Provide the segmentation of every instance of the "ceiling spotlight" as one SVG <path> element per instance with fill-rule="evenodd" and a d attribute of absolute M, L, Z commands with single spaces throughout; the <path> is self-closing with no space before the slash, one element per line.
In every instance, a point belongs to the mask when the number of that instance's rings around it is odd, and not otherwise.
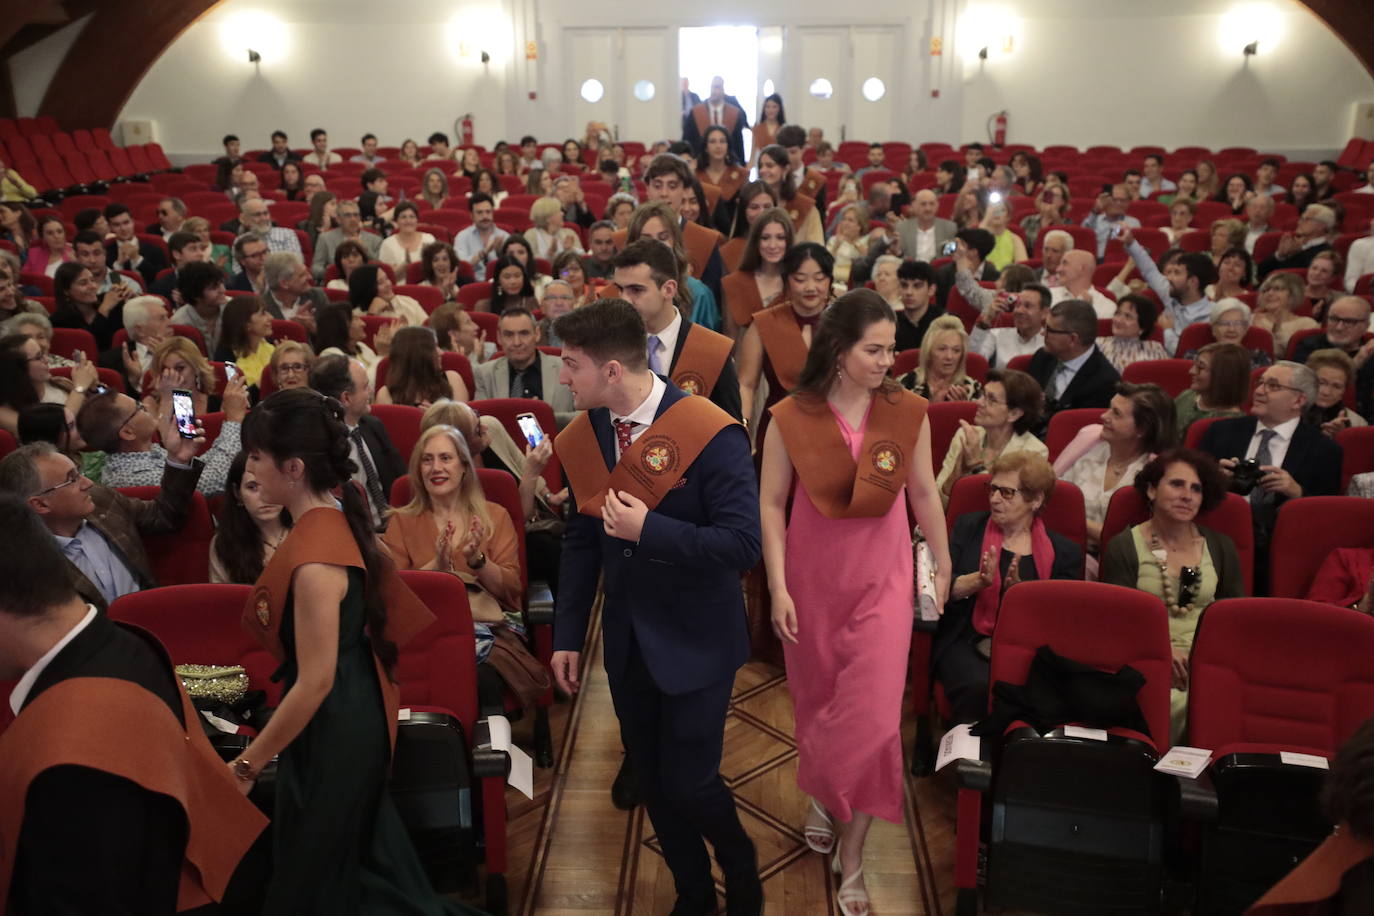
<path fill-rule="evenodd" d="M 249 62 L 255 64 L 259 63 L 261 59 L 261 55 L 255 50 L 250 48 L 247 52 Z"/>

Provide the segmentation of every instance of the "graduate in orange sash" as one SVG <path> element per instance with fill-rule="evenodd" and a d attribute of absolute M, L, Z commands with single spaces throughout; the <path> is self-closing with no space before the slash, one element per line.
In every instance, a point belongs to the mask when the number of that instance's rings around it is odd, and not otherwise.
<path fill-rule="evenodd" d="M 742 827 L 731 794 L 719 774 L 725 719 L 735 673 L 748 657 L 749 645 L 740 575 L 758 561 L 759 547 L 757 488 L 744 428 L 707 398 L 691 396 L 648 368 L 646 330 L 640 314 L 624 300 L 599 300 L 559 318 L 554 328 L 563 341 L 561 382 L 572 390 L 576 407 L 586 410 L 557 437 L 555 448 L 569 479 L 573 511 L 564 538 L 554 631 L 553 670 L 560 688 L 571 694 L 578 689 L 590 615 L 601 579 L 604 662 L 621 732 L 649 816 L 676 885 L 676 914 L 717 913 L 715 886 L 705 841 L 709 839 L 724 880 L 728 914 L 760 914 L 763 897 L 754 847 Z"/>
<path fill-rule="evenodd" d="M 754 221 L 764 212 L 779 205 L 779 200 L 774 191 L 762 181 L 753 181 L 743 187 L 738 194 L 734 218 L 728 231 L 728 239 L 719 247 L 726 276 L 738 269 L 747 244 L 747 237 Z"/>
<path fill-rule="evenodd" d="M 433 621 L 431 613 L 401 580 L 376 539 L 364 495 L 350 482 L 354 470 L 342 405 L 307 388 L 278 391 L 253 410 L 242 432 L 248 465 L 266 500 L 283 506 L 296 522 L 255 585 L 244 610 L 243 627 L 282 663 L 286 693 L 271 720 L 230 768 L 246 791 L 268 760 L 279 754 L 273 824 L 275 865 L 263 914 L 447 913 L 475 911 L 443 901 L 433 892 L 386 788 L 397 722 L 398 690 L 391 677 L 399 648 Z M 332 492 L 338 487 L 344 496 L 342 512 Z"/>
<path fill-rule="evenodd" d="M 833 276 L 833 257 L 821 244 L 805 243 L 791 247 L 783 259 L 784 294 L 782 302 L 755 314 L 754 319 L 740 341 L 738 355 L 743 417 L 747 419 L 754 417 L 756 394 L 760 378 L 767 378 L 768 393 L 755 438 L 756 447 L 771 418 L 766 409 L 781 401 L 798 383 L 822 311 L 830 301 Z"/>
<path fill-rule="evenodd" d="M 736 420 L 741 418 L 738 379 L 732 354 L 733 342 L 730 338 L 693 323 L 686 315 L 681 293 L 682 265 L 669 247 L 644 236 L 617 253 L 613 263 L 615 284 L 644 320 L 648 334 L 648 364 L 651 371 L 669 377 L 676 386 L 691 394 L 706 397 Z"/>
<path fill-rule="evenodd" d="M 951 567 L 942 506 L 933 471 L 925 400 L 900 388 L 887 374 L 894 361 L 896 321 L 892 309 L 873 291 L 862 289 L 844 295 L 824 311 L 794 392 L 771 409 L 775 420 L 762 445 L 761 513 L 773 626 L 784 646 L 789 688 L 794 699 L 800 787 L 813 799 L 802 832 L 813 851 L 834 854 L 833 869 L 840 878 L 839 901 L 843 912 L 856 916 L 869 910 L 861 863 L 865 837 L 874 816 L 900 823 L 903 818 L 903 769 L 900 722 L 913 618 L 913 559 L 908 504 L 928 539 L 935 559 L 940 606 L 948 592 Z"/>
<path fill-rule="evenodd" d="M 62 549 L 23 499 L 0 495 L 0 679 L 19 681 L 6 699 L 17 718 L 0 736 L 0 912 L 18 914 L 168 914 L 221 900 L 233 872 L 268 822 L 244 796 L 203 734 L 199 716 L 181 688 L 163 647 L 146 631 L 114 622 L 83 600 L 68 577 Z"/>
<path fill-rule="evenodd" d="M 698 164 L 696 177 L 706 188 L 715 187 L 718 198 L 711 213 L 706 214 L 711 224 L 723 233 L 729 231 L 734 219 L 736 201 L 739 190 L 748 182 L 749 170 L 735 159 L 729 147 L 729 134 L 721 125 L 713 125 L 707 129 L 702 146 L 696 153 Z"/>
<path fill-rule="evenodd" d="M 739 336 L 752 322 L 755 314 L 778 303 L 784 292 L 782 260 L 793 244 L 793 229 L 791 220 L 783 209 L 774 207 L 764 211 L 752 223 L 738 269 L 725 277 L 722 283 L 724 299 L 723 305 L 726 321 L 723 325 L 732 336 Z"/>
<path fill-rule="evenodd" d="M 787 150 L 775 143 L 761 150 L 759 162 L 759 179 L 767 184 L 772 189 L 779 200 L 779 205 L 787 211 L 794 224 L 797 241 L 824 243 L 824 235 L 822 223 L 816 199 L 799 189 L 791 173 L 790 159 Z"/>
<path fill-rule="evenodd" d="M 1246 916 L 1353 916 L 1374 913 L 1374 730 L 1374 718 L 1363 723 L 1337 752 L 1324 788 L 1323 801 L 1326 815 L 1338 826 L 1322 844 L 1246 911 Z"/>

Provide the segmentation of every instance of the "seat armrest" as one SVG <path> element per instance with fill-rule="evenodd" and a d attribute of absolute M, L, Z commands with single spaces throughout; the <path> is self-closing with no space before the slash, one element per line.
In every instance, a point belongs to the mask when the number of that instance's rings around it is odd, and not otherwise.
<path fill-rule="evenodd" d="M 474 728 L 473 775 L 478 778 L 498 778 L 504 781 L 507 777 L 510 767 L 510 758 L 506 751 L 496 750 L 491 747 L 491 736 L 488 722 L 485 717 L 478 720 Z"/>
<path fill-rule="evenodd" d="M 1208 772 L 1204 772 L 1194 779 L 1176 775 L 1172 777 L 1179 794 L 1179 814 L 1183 820 L 1207 824 L 1217 822 L 1219 814 L 1219 802 L 1215 787 Z"/>
<path fill-rule="evenodd" d="M 554 621 L 554 600 L 547 582 L 541 581 L 530 581 L 527 591 L 527 597 L 526 620 L 530 626 L 552 625 Z"/>
<path fill-rule="evenodd" d="M 992 766 L 990 762 L 983 760 L 960 759 L 956 764 L 957 786 L 962 789 L 968 789 L 982 793 L 990 790 L 992 779 Z"/>

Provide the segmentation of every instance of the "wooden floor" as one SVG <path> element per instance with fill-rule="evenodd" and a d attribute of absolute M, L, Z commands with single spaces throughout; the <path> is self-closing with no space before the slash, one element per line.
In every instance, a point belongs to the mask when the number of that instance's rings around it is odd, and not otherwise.
<path fill-rule="evenodd" d="M 672 883 L 642 808 L 626 814 L 613 808 L 608 793 L 622 758 L 618 729 L 601 660 L 599 633 L 593 632 L 582 692 L 574 700 L 557 703 L 552 719 L 557 763 L 551 770 L 536 770 L 535 800 L 508 789 L 510 856 L 509 890 L 511 914 L 647 916 L 668 913 L 674 898 Z M 782 670 L 753 661 L 740 670 L 727 722 L 722 772 L 736 798 L 743 823 L 757 845 L 768 915 L 840 913 L 826 860 L 806 848 L 799 828 L 808 800 L 796 787 L 797 750 L 793 738 L 792 706 Z M 865 874 L 874 916 L 953 913 L 954 791 L 951 779 L 941 775 L 923 780 L 908 778 L 906 824 L 874 823 L 866 848 Z"/>

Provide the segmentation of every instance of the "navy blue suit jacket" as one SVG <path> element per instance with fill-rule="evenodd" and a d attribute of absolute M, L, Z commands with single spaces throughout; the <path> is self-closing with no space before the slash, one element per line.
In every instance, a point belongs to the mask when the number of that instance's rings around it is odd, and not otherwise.
<path fill-rule="evenodd" d="M 685 694 L 730 678 L 747 659 L 750 647 L 740 576 L 758 562 L 761 551 L 758 489 L 745 428 L 734 423 L 716 435 L 686 471 L 681 480 L 647 516 L 638 544 L 606 535 L 601 519 L 574 512 L 564 535 L 554 634 L 555 650 L 582 651 L 599 575 L 604 572 L 603 632 L 605 667 L 614 686 L 627 665 L 632 635 L 658 688 L 671 695 Z M 608 469 L 615 466 L 615 441 L 608 408 L 597 408 L 588 413 Z M 656 416 L 687 394 L 669 382 Z"/>

